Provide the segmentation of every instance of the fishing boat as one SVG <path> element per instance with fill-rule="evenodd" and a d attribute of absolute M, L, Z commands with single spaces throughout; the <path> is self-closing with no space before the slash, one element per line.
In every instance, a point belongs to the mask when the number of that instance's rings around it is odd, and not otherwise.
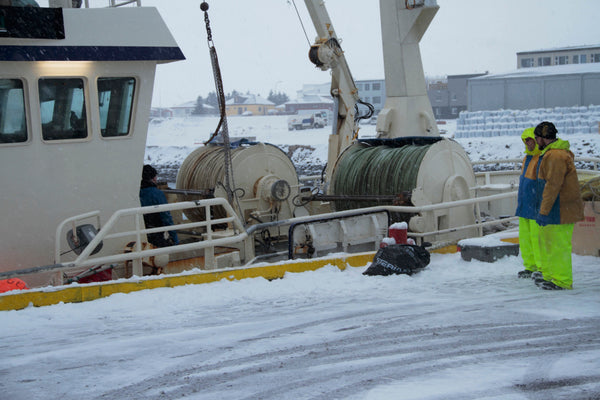
<path fill-rule="evenodd" d="M 440 136 L 426 92 L 418 43 L 439 8 L 434 2 L 382 2 L 382 28 L 387 98 L 385 106 L 377 118 L 377 139 L 359 139 L 357 105 L 361 100 L 323 1 L 305 1 L 319 36 L 308 56 L 318 68 L 331 71 L 335 127 L 329 139 L 329 157 L 324 179 L 308 187 L 287 155 L 275 146 L 264 143 L 230 143 L 224 111 L 213 141 L 193 151 L 180 167 L 175 188 L 164 188 L 170 199 L 167 204 L 140 207 L 139 193 L 156 65 L 185 59 L 183 54 L 156 9 L 112 1 L 109 8 L 73 7 L 72 1 L 50 1 L 52 8 L 0 6 L 0 150 L 1 202 L 0 279 L 21 279 L 28 289 L 0 294 L 0 309 L 19 309 L 27 306 L 90 300 L 117 292 L 257 276 L 275 279 L 290 271 L 302 271 L 333 263 L 341 268 L 367 265 L 395 222 L 406 222 L 409 238 L 433 251 L 456 249 L 457 240 L 483 235 L 486 226 L 498 224 L 498 220 L 483 221 L 482 213 L 499 217 L 515 209 L 518 169 L 476 175 L 467 154 L 457 142 Z M 177 230 L 180 243 L 166 248 L 149 245 L 147 235 Z M 149 228 L 144 225 L 144 214 L 171 212 L 175 225 Z"/>

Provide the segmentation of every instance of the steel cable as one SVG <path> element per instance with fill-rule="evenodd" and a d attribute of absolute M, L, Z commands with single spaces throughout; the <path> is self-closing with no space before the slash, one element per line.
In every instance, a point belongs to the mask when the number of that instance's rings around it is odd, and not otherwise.
<path fill-rule="evenodd" d="M 396 148 L 387 146 L 367 146 L 363 144 L 354 144 L 341 157 L 335 169 L 332 182 L 333 194 L 350 196 L 369 195 L 396 195 L 407 191 L 411 191 L 416 187 L 418 174 L 422 160 L 431 145 L 408 145 Z M 377 205 L 377 202 L 359 202 L 350 200 L 335 200 L 335 210 L 344 210 Z"/>

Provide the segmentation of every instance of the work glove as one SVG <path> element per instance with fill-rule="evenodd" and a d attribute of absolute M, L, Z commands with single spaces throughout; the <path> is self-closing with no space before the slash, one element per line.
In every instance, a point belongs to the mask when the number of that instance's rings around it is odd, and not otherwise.
<path fill-rule="evenodd" d="M 539 226 L 545 226 L 549 224 L 550 223 L 550 219 L 549 216 L 545 215 L 538 214 L 536 221 Z"/>

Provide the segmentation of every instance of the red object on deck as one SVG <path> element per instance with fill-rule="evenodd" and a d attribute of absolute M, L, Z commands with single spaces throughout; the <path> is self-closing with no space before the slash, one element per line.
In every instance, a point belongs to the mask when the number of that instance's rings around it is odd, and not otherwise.
<path fill-rule="evenodd" d="M 112 271 L 111 269 L 107 269 L 99 272 L 79 279 L 77 283 L 82 283 L 101 282 L 108 281 L 112 280 Z"/>
<path fill-rule="evenodd" d="M 397 245 L 398 244 L 406 244 L 407 242 L 407 229 L 405 228 L 403 229 L 394 227 L 390 227 L 389 230 L 389 236 L 395 239 Z"/>
<path fill-rule="evenodd" d="M 16 278 L 12 278 L 4 280 L 0 280 L 0 293 L 2 293 L 14 290 L 24 290 L 29 289 L 27 285 L 23 280 Z"/>

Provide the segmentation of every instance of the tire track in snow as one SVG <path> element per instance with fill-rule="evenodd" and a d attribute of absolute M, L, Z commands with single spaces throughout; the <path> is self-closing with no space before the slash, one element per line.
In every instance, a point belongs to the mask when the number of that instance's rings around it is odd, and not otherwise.
<path fill-rule="evenodd" d="M 253 341 L 271 341 L 283 335 L 306 335 L 302 329 L 316 329 L 322 324 L 325 330 L 341 318 L 330 318 L 292 326 L 240 342 L 236 347 L 204 354 L 206 362 L 148 379 L 101 395 L 100 399 L 134 398 L 155 399 L 174 399 L 192 395 L 197 399 L 218 397 L 222 399 L 280 399 L 284 398 L 305 399 L 323 399 L 346 398 L 391 381 L 412 378 L 462 367 L 530 358 L 534 361 L 542 357 L 546 363 L 559 359 L 564 353 L 600 351 L 599 318 L 552 321 L 539 321 L 503 324 L 457 325 L 406 330 L 398 319 L 391 319 L 364 327 L 350 324 L 348 329 L 339 331 L 345 335 L 333 340 L 305 345 L 293 345 L 265 352 L 265 345 L 256 346 L 259 351 L 253 352 Z M 559 398 L 564 394 L 579 390 L 600 396 L 600 384 L 595 376 L 566 377 L 551 380 L 540 371 L 540 375 L 528 375 L 527 380 L 515 385 L 498 388 L 498 394 L 523 393 L 532 398 Z M 465 399 L 482 397 L 480 392 L 460 393 L 459 398 Z M 353 315 L 346 316 L 352 324 Z M 562 386 L 551 382 L 566 382 Z M 223 360 L 209 362 L 217 357 Z"/>

